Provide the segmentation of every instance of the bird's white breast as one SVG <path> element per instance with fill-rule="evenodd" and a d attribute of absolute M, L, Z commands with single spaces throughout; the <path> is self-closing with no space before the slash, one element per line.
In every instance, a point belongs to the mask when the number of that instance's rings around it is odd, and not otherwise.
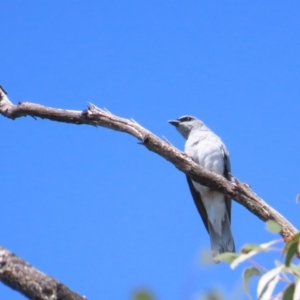
<path fill-rule="evenodd" d="M 224 175 L 224 155 L 223 151 L 224 146 L 221 140 L 217 136 L 213 134 L 208 134 L 204 137 L 195 134 L 189 137 L 186 143 L 185 148 L 185 152 L 198 164 L 207 169 L 220 175 Z"/>
<path fill-rule="evenodd" d="M 212 133 L 208 133 L 202 134 L 196 131 L 196 134 L 189 136 L 185 146 L 185 152 L 199 165 L 211 171 L 220 175 L 224 175 L 224 149 L 225 147 L 219 137 Z M 226 213 L 226 208 L 224 195 L 198 183 L 193 181 L 195 188 L 200 194 L 209 219 L 216 231 L 221 235 L 221 225 Z"/>

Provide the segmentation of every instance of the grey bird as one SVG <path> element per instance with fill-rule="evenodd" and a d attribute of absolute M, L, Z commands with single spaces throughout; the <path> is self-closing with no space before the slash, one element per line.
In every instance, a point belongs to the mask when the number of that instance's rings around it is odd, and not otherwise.
<path fill-rule="evenodd" d="M 187 176 L 188 184 L 198 211 L 209 234 L 214 261 L 218 263 L 216 256 L 224 252 L 235 252 L 235 246 L 230 226 L 231 222 L 231 199 L 219 192 L 215 191 L 192 180 Z M 219 137 L 210 130 L 203 122 L 192 116 L 183 116 L 176 120 L 174 120 L 168 122 L 176 127 L 176 128 L 186 140 L 185 147 L 185 153 L 196 163 L 206 169 L 223 176 L 230 181 L 231 177 L 230 173 L 231 171 L 229 154 L 225 146 Z"/>

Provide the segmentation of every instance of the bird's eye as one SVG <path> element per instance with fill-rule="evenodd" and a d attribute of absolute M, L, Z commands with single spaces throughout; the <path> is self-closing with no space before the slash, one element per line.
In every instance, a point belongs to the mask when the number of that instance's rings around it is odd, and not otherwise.
<path fill-rule="evenodd" d="M 193 118 L 186 116 L 188 117 L 184 117 L 180 118 L 180 121 L 183 122 L 191 121 L 192 119 Z"/>

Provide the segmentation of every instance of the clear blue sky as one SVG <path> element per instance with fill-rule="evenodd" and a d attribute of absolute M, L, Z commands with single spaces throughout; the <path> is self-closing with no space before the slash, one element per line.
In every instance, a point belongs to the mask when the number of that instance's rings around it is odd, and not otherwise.
<path fill-rule="evenodd" d="M 13 102 L 28 101 L 55 107 L 83 110 L 89 101 L 120 116 L 134 119 L 159 136 L 165 136 L 181 150 L 185 141 L 166 121 L 190 113 L 201 119 L 222 138 L 230 152 L 233 175 L 250 184 L 254 191 L 298 227 L 300 207 L 294 201 L 300 190 L 299 122 L 300 100 L 300 1 L 5 1 L 1 0 L 1 35 L 1 82 Z M 209 248 L 209 238 L 196 211 L 183 174 L 168 162 L 137 144 L 136 140 L 128 135 L 101 128 L 70 125 L 26 118 L 13 121 L 0 117 L 2 145 L 0 149 L 1 193 L 0 243 L 42 271 L 53 276 L 89 299 L 130 299 L 131 290 L 143 286 L 149 287 L 161 300 L 195 299 L 195 295 L 217 287 L 226 292 L 230 299 L 245 299 L 232 294 L 240 289 L 242 268 L 232 272 L 225 263 L 208 268 L 199 265 L 200 250 Z M 234 202 L 232 227 L 237 249 L 246 243 L 263 243 L 275 237 L 266 232 L 264 223 Z M 0 284 L 0 299 L 20 300 L 24 297 Z"/>

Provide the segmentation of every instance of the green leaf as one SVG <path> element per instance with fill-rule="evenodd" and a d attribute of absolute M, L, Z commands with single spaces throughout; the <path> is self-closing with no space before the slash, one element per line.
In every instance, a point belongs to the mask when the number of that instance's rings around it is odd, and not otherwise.
<path fill-rule="evenodd" d="M 243 273 L 243 277 L 244 289 L 246 293 L 250 300 L 251 298 L 251 296 L 249 288 L 249 281 L 251 277 L 256 276 L 260 276 L 261 274 L 261 273 L 257 268 L 253 267 L 248 267 L 250 268 L 246 268 Z"/>
<path fill-rule="evenodd" d="M 145 289 L 140 289 L 142 290 L 138 290 L 133 293 L 133 295 L 132 299 L 135 300 L 153 300 L 155 299 L 153 295 L 147 290 Z"/>
<path fill-rule="evenodd" d="M 287 269 L 289 271 L 290 271 L 291 274 L 298 277 L 299 279 L 300 277 L 300 267 L 299 265 L 291 264 L 290 264 Z"/>
<path fill-rule="evenodd" d="M 300 279 L 298 279 L 296 283 L 295 289 L 293 297 L 293 300 L 297 300 L 300 299 Z"/>
<path fill-rule="evenodd" d="M 233 270 L 235 268 L 241 263 L 260 252 L 265 251 L 269 251 L 269 247 L 277 242 L 278 241 L 271 241 L 271 242 L 259 245 L 249 244 L 245 245 L 242 249 L 241 252 L 243 252 L 239 255 L 231 262 L 230 266 Z"/>
<path fill-rule="evenodd" d="M 280 233 L 282 230 L 282 228 L 276 221 L 272 220 L 268 220 L 266 223 L 267 229 L 269 232 L 274 233 Z"/>
<path fill-rule="evenodd" d="M 284 264 L 280 266 L 275 268 L 269 271 L 263 275 L 259 281 L 257 289 L 257 296 L 259 300 L 270 300 L 272 296 L 272 294 L 276 286 L 276 285 L 280 278 L 279 274 L 284 268 Z"/>
<path fill-rule="evenodd" d="M 294 255 L 300 253 L 300 232 L 295 235 L 294 236 L 291 240 L 287 242 L 284 248 L 284 252 L 286 253 L 286 263 L 285 261 L 286 266 L 290 266 L 289 265 Z"/>
<path fill-rule="evenodd" d="M 229 264 L 232 269 L 236 268 L 240 263 L 244 262 L 244 261 L 260 252 L 265 251 L 269 251 L 269 247 L 274 244 L 275 244 L 279 241 L 275 240 L 270 242 L 258 245 L 252 244 L 246 244 L 242 249 L 240 254 L 227 252 L 229 253 L 223 253 L 215 257 L 215 260 L 217 260 L 225 262 Z"/>
<path fill-rule="evenodd" d="M 298 232 L 295 236 L 294 234 L 293 240 L 298 240 L 299 242 L 300 238 L 300 232 Z"/>
<path fill-rule="evenodd" d="M 295 254 L 297 254 L 298 250 L 298 243 L 300 242 L 293 241 L 289 241 L 286 246 L 287 246 L 287 251 L 286 255 L 285 264 L 287 267 L 289 266 Z"/>
<path fill-rule="evenodd" d="M 252 244 L 247 244 L 243 246 L 241 250 L 241 253 L 246 254 L 247 254 L 252 251 L 255 251 L 255 253 L 260 253 L 258 252 L 266 251 L 266 248 L 261 247 L 260 245 Z"/>
<path fill-rule="evenodd" d="M 296 197 L 296 203 L 299 203 L 300 199 L 300 195 L 299 193 Z"/>
<path fill-rule="evenodd" d="M 229 252 L 225 252 L 225 253 L 220 254 L 214 258 L 216 259 L 214 260 L 217 260 L 225 262 L 229 264 L 230 264 L 237 258 L 242 254 L 233 253 Z"/>
<path fill-rule="evenodd" d="M 295 288 L 295 284 L 292 284 L 288 286 L 284 291 L 283 295 L 282 300 L 292 300 L 293 298 L 293 296 Z"/>
<path fill-rule="evenodd" d="M 285 252 L 287 252 L 289 248 L 293 243 L 297 243 L 298 244 L 297 249 L 298 247 L 297 252 L 298 253 L 300 253 L 300 232 L 297 233 L 297 234 L 293 236 L 293 237 L 290 241 L 286 243 L 285 250 Z"/>

